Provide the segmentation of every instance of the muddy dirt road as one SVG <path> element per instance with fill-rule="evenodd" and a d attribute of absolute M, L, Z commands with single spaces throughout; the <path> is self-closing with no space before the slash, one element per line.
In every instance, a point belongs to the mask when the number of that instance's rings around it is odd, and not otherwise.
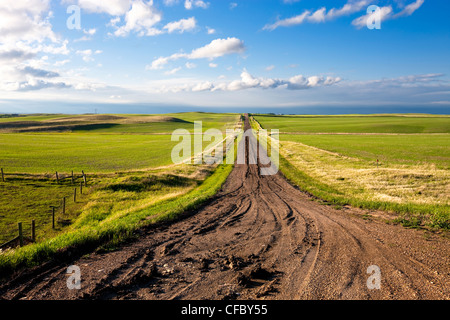
<path fill-rule="evenodd" d="M 337 210 L 319 203 L 292 186 L 279 174 L 272 176 L 260 176 L 257 165 L 235 165 L 235 167 L 221 192 L 206 206 L 194 214 L 169 226 L 161 226 L 144 232 L 138 240 L 115 252 L 85 256 L 70 263 L 81 268 L 81 290 L 68 290 L 66 283 L 68 264 L 54 266 L 23 275 L 0 288 L 0 295 L 7 299 L 259 299 L 450 299 L 450 242 L 441 236 L 387 224 L 374 218 L 363 219 L 364 211 L 348 208 Z M 381 289 L 368 290 L 367 281 L 371 275 L 366 270 L 374 264 L 381 270 Z M 248 157 L 255 159 L 257 144 L 255 138 L 250 138 Z"/>

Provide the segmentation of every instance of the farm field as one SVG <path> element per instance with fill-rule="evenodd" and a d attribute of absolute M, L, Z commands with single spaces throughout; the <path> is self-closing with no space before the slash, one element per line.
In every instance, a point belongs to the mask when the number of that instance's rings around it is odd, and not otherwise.
<path fill-rule="evenodd" d="M 359 134 L 366 133 L 384 133 L 388 134 L 409 133 L 450 133 L 450 116 L 444 115 L 425 115 L 393 114 L 391 115 L 354 115 L 332 116 L 284 116 L 254 115 L 258 122 L 266 129 L 277 129 L 284 133 L 355 133 Z"/>
<path fill-rule="evenodd" d="M 11 173 L 27 172 L 32 173 L 46 173 L 79 171 L 96 172 L 111 172 L 146 168 L 169 165 L 171 161 L 171 150 L 179 142 L 171 141 L 171 133 L 178 129 L 186 129 L 192 133 L 194 129 L 194 121 L 203 121 L 203 131 L 214 128 L 224 131 L 228 128 L 233 128 L 239 120 L 239 115 L 223 115 L 199 113 L 187 113 L 159 116 L 116 116 L 112 115 L 82 116 L 30 116 L 30 121 L 23 121 L 29 117 L 7 118 L 0 118 L 0 148 L 2 152 L 0 159 L 0 167 Z M 89 125 L 91 130 L 85 130 Z"/>
<path fill-rule="evenodd" d="M 173 164 L 171 158 L 172 148 L 180 142 L 171 141 L 171 131 L 178 129 L 181 122 L 187 130 L 193 131 L 195 121 L 203 121 L 203 131 L 212 128 L 223 130 L 236 126 L 240 119 L 239 115 L 189 113 L 176 115 L 184 120 L 173 121 L 173 115 L 157 116 L 159 122 L 148 122 L 148 116 L 131 116 L 142 120 L 147 132 L 127 132 L 127 123 L 116 133 L 103 128 L 103 121 L 116 116 L 64 116 L 56 115 L 30 116 L 30 122 L 20 123 L 15 128 L 13 118 L 1 118 L 0 124 L 7 121 L 9 133 L 0 133 L 0 167 L 4 169 L 5 182 L 0 182 L 0 244 L 17 237 L 17 223 L 22 221 L 24 236 L 30 236 L 31 220 L 35 220 L 37 244 L 22 248 L 26 253 L 27 260 L 32 261 L 39 255 L 45 256 L 54 250 L 88 241 L 98 241 L 107 234 L 109 246 L 133 231 L 143 220 L 150 223 L 146 217 L 163 213 L 167 218 L 210 197 L 226 178 L 233 166 L 199 165 L 193 166 Z M 88 118 L 91 125 L 98 124 L 102 129 L 82 133 L 75 130 L 64 131 L 54 130 L 55 122 L 73 122 L 72 118 Z M 51 206 L 56 206 L 56 226 L 52 229 Z M 62 197 L 66 197 L 65 213 L 62 212 Z M 81 172 L 86 173 L 87 183 L 85 187 Z M 41 125 L 47 121 L 53 122 L 50 127 Z M 16 128 L 31 131 L 17 133 Z M 75 174 L 73 183 L 71 176 L 72 170 Z M 31 128 L 39 128 L 38 132 L 33 132 Z M 51 241 L 53 249 L 47 249 Z M 204 147 L 211 142 L 203 142 Z"/>
<path fill-rule="evenodd" d="M 280 131 L 287 132 L 280 135 L 281 170 L 290 180 L 315 196 L 339 206 L 350 204 L 358 207 L 391 211 L 398 215 L 397 221 L 407 226 L 417 227 L 423 225 L 448 229 L 450 220 L 449 192 L 450 178 L 450 118 L 446 116 L 377 116 L 299 117 L 295 116 L 274 117 L 254 116 L 263 128 L 270 129 L 280 125 Z M 308 121 L 316 125 L 313 129 Z"/>

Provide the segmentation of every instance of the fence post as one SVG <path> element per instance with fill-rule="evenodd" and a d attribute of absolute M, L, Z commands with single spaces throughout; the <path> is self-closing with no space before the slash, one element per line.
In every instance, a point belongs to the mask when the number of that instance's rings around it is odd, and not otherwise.
<path fill-rule="evenodd" d="M 55 208 L 57 207 L 51 206 L 52 210 L 52 229 L 55 229 Z"/>
<path fill-rule="evenodd" d="M 19 235 L 19 241 L 20 247 L 23 247 L 24 244 L 23 237 L 22 223 L 20 222 L 18 223 Z"/>
<path fill-rule="evenodd" d="M 1 170 L 2 182 L 5 182 L 4 176 L 4 172 L 2 167 Z"/>
<path fill-rule="evenodd" d="M 84 183 L 85 188 L 87 185 L 87 181 L 86 176 L 83 170 L 82 172 Z"/>
<path fill-rule="evenodd" d="M 80 194 L 83 194 L 83 182 L 80 182 Z"/>
<path fill-rule="evenodd" d="M 35 225 L 35 220 L 32 220 L 31 225 L 31 238 L 34 243 L 36 240 Z"/>

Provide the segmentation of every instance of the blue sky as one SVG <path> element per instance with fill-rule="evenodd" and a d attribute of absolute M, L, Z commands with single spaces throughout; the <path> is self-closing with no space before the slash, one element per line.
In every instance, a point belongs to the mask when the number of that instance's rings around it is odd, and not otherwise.
<path fill-rule="evenodd" d="M 347 110 L 398 112 L 408 107 L 417 112 L 447 112 L 450 108 L 450 2 L 434 0 L 237 0 L 233 1 L 219 0 L 112 0 L 106 1 L 84 0 L 1 0 L 0 8 L 0 112 L 58 112 L 75 113 L 92 112 L 94 107 L 100 112 L 122 112 L 159 113 L 176 110 L 259 110 L 263 112 L 284 112 L 301 109 L 313 113 L 327 109 L 334 113 L 343 113 Z M 378 5 L 381 29 L 368 29 L 366 20 L 374 17 L 366 12 L 370 5 Z M 79 9 L 80 24 L 77 30 L 77 11 L 66 11 L 73 4 Z"/>

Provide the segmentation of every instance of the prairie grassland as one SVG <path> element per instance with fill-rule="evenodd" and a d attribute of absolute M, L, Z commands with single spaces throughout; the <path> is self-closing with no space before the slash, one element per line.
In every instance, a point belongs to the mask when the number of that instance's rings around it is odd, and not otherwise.
<path fill-rule="evenodd" d="M 29 116 L 33 119 L 42 119 L 46 121 L 11 121 L 11 119 L 24 119 L 28 117 L 5 118 L 0 120 L 8 120 L 8 127 L 2 128 L 10 133 L 0 134 L 0 166 L 10 173 L 45 173 L 81 171 L 96 173 L 101 172 L 111 172 L 159 167 L 171 164 L 171 150 L 179 142 L 171 141 L 171 133 L 177 129 L 185 129 L 190 132 L 194 132 L 194 121 L 203 121 L 203 131 L 214 128 L 223 131 L 228 128 L 234 128 L 240 119 L 239 115 L 226 114 L 185 113 L 187 114 L 153 115 L 99 115 L 67 116 L 55 115 L 50 119 L 50 115 L 37 117 Z M 27 133 L 18 133 L 13 130 L 25 130 Z"/>
<path fill-rule="evenodd" d="M 234 127 L 239 119 L 239 114 L 215 114 L 207 113 L 193 112 L 191 113 L 184 113 L 157 115 L 115 115 L 111 114 L 105 115 L 24 115 L 17 117 L 0 118 L 0 133 L 7 133 L 42 132 L 58 132 L 116 134 L 170 134 L 177 129 L 185 129 L 192 133 L 194 130 L 194 121 L 203 121 L 203 131 L 214 128 L 224 131 L 225 129 Z"/>
<path fill-rule="evenodd" d="M 12 270 L 17 267 L 34 265 L 48 259 L 69 246 L 74 247 L 104 244 L 105 248 L 110 248 L 131 237 L 138 228 L 156 221 L 173 219 L 186 210 L 199 205 L 217 192 L 233 168 L 229 165 L 177 165 L 172 163 L 171 156 L 172 148 L 180 142 L 171 141 L 171 135 L 165 133 L 168 128 L 172 130 L 179 129 L 180 123 L 193 132 L 193 121 L 208 119 L 204 123 L 203 130 L 233 128 L 239 121 L 239 115 L 215 115 L 192 113 L 180 115 L 184 120 L 174 123 L 172 114 L 160 116 L 153 124 L 146 114 L 141 116 L 130 115 L 120 121 L 134 122 L 117 125 L 145 125 L 151 128 L 154 123 L 162 123 L 166 127 L 152 128 L 153 134 L 147 132 L 131 133 L 126 131 L 115 133 L 104 128 L 80 132 L 10 133 L 0 134 L 0 167 L 5 168 L 6 182 L 0 182 L 0 244 L 17 236 L 17 222 L 23 222 L 25 236 L 29 234 L 31 219 L 36 221 L 37 243 L 0 254 L 0 271 Z M 42 115 L 34 117 L 36 121 L 51 121 L 53 127 L 58 125 L 54 123 L 85 121 L 87 116 L 67 116 Z M 101 123 L 118 118 L 114 115 L 91 116 L 89 121 Z M 78 194 L 81 180 L 81 169 L 87 174 L 88 187 L 83 189 L 83 195 Z M 56 213 L 56 228 L 52 229 L 51 210 L 49 206 L 58 206 Z M 60 205 L 62 196 L 66 196 L 66 215 L 62 214 Z M 35 128 L 37 123 L 28 126 L 21 123 L 20 128 Z M 76 181 L 72 183 L 69 174 L 74 170 Z M 74 188 L 78 188 L 77 201 L 73 201 Z M 58 185 L 55 179 L 55 171 L 59 172 L 60 180 Z M 204 147 L 212 142 L 202 141 Z M 192 137 L 192 147 L 197 142 Z"/>
<path fill-rule="evenodd" d="M 355 134 L 351 135 L 323 134 L 281 134 L 280 152 L 282 157 L 280 169 L 287 178 L 304 190 L 317 197 L 339 206 L 350 204 L 357 207 L 390 211 L 398 214 L 398 221 L 409 226 L 427 225 L 448 230 L 450 222 L 450 134 L 423 134 L 411 133 L 409 134 L 379 135 Z M 373 123 L 369 116 L 366 121 Z M 430 121 L 429 128 L 434 127 Z M 255 121 L 255 129 L 259 125 Z M 290 129 L 298 131 L 298 127 Z M 334 116 L 333 121 L 339 121 Z M 325 132 L 325 127 L 319 127 Z"/>

